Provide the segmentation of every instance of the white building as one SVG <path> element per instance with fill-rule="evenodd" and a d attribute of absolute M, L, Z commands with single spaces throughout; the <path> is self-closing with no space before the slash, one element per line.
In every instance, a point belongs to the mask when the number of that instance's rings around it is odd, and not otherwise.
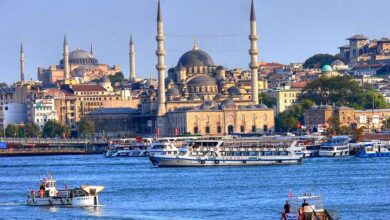
<path fill-rule="evenodd" d="M 32 112 L 31 110 L 32 118 L 33 122 L 39 126 L 42 129 L 46 122 L 50 120 L 58 120 L 57 112 L 55 110 L 54 100 L 52 97 L 48 97 L 44 99 L 35 99 L 33 105 Z"/>
<path fill-rule="evenodd" d="M 27 108 L 26 104 L 18 103 L 10 103 L 5 105 L 4 104 L 3 109 L 4 114 L 3 123 L 4 127 L 6 127 L 11 124 L 23 124 L 27 122 Z"/>

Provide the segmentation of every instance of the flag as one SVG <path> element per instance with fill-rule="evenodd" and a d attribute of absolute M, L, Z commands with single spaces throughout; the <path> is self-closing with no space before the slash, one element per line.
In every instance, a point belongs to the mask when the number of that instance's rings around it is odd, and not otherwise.
<path fill-rule="evenodd" d="M 297 124 L 297 129 L 302 129 L 302 125 L 299 121 Z"/>
<path fill-rule="evenodd" d="M 289 193 L 289 198 L 292 199 L 293 197 L 293 195 L 291 191 Z"/>

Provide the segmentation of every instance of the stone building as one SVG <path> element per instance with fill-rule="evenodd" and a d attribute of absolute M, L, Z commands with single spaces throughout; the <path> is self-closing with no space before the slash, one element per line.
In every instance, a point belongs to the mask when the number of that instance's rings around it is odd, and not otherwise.
<path fill-rule="evenodd" d="M 326 127 L 329 121 L 332 117 L 338 119 L 341 125 L 349 126 L 353 128 L 358 128 L 362 127 L 366 130 L 371 130 L 373 129 L 380 130 L 384 124 L 386 120 L 390 118 L 390 109 L 359 110 L 354 109 L 346 106 L 335 107 L 328 105 L 313 105 L 310 109 L 306 110 L 304 116 L 304 121 L 307 128 L 313 131 L 317 131 L 321 128 Z"/>
<path fill-rule="evenodd" d="M 172 135 L 188 133 L 189 134 L 214 135 L 224 135 L 234 133 L 266 133 L 274 130 L 274 111 L 263 104 L 256 105 L 242 106 L 236 105 L 234 101 L 228 99 L 217 105 L 214 101 L 206 102 L 199 107 L 181 108 L 175 110 L 167 113 L 167 118 L 170 123 L 167 127 L 167 135 L 174 136 Z"/>
<path fill-rule="evenodd" d="M 141 102 L 141 114 L 138 118 L 144 118 L 143 122 L 152 120 L 162 135 L 172 135 L 172 129 L 180 131 L 176 134 L 188 133 L 186 132 L 194 133 L 194 126 L 190 124 L 194 122 L 195 114 L 208 114 L 200 108 L 209 104 L 205 103 L 214 103 L 212 109 L 213 115 L 222 115 L 228 111 L 233 113 L 234 117 L 240 117 L 246 111 L 253 113 L 254 109 L 262 114 L 272 112 L 272 109 L 258 108 L 259 96 L 259 84 L 262 88 L 267 84 L 263 81 L 259 83 L 259 75 L 258 71 L 259 65 L 257 58 L 258 53 L 257 44 L 258 37 L 256 27 L 256 18 L 254 6 L 252 1 L 250 17 L 250 32 L 249 36 L 250 48 L 249 53 L 250 63 L 249 65 L 250 71 L 245 71 L 238 69 L 229 70 L 222 66 L 216 64 L 210 55 L 206 52 L 200 49 L 196 41 L 195 41 L 192 49 L 186 52 L 180 57 L 176 66 L 169 69 L 166 77 L 165 53 L 164 44 L 165 38 L 163 28 L 163 20 L 161 7 L 159 1 L 157 12 L 157 37 L 156 35 L 157 47 L 156 54 L 157 58 L 158 84 L 156 89 L 153 85 L 143 90 L 140 96 Z M 214 130 L 218 127 L 215 120 L 210 120 L 210 130 L 208 134 L 222 134 L 232 132 L 241 132 L 240 125 L 236 123 L 226 122 L 220 132 Z M 269 116 L 267 122 L 267 131 L 273 130 L 273 117 Z M 176 124 L 177 129 L 172 127 L 174 118 L 184 118 L 181 124 Z M 222 107 L 224 103 L 232 103 L 235 107 L 228 110 Z M 197 133 L 206 134 L 205 128 L 199 128 Z M 244 126 L 244 132 L 248 132 L 252 130 Z M 233 126 L 231 130 L 227 128 Z"/>
<path fill-rule="evenodd" d="M 116 65 L 110 66 L 106 64 L 100 64 L 94 56 L 92 49 L 92 44 L 91 47 L 90 52 L 88 52 L 79 48 L 73 51 L 69 52 L 68 42 L 65 35 L 64 42 L 64 48 L 63 59 L 61 59 L 57 65 L 51 65 L 46 69 L 42 67 L 38 67 L 38 80 L 42 81 L 44 85 L 45 84 L 54 84 L 58 81 L 73 79 L 77 79 L 79 82 L 86 83 L 92 80 L 102 78 L 103 76 L 112 75 L 116 73 L 121 71 L 120 66 Z"/>
<path fill-rule="evenodd" d="M 284 89 L 277 89 L 268 91 L 267 93 L 270 97 L 275 98 L 277 103 L 276 108 L 276 112 L 279 113 L 283 112 L 291 106 L 298 102 L 298 98 L 301 93 L 301 90 L 299 89 L 292 89 L 288 87 Z"/>

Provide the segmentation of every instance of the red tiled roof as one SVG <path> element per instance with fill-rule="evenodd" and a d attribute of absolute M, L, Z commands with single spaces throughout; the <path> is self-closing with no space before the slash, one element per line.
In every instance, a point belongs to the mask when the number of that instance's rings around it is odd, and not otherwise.
<path fill-rule="evenodd" d="M 304 81 L 292 82 L 291 81 L 290 86 L 293 88 L 303 88 L 307 85 L 308 81 L 306 80 L 302 80 Z"/>
<path fill-rule="evenodd" d="M 105 91 L 107 90 L 103 87 L 99 85 L 89 84 L 82 84 L 80 85 L 72 85 L 71 89 L 75 91 Z"/>

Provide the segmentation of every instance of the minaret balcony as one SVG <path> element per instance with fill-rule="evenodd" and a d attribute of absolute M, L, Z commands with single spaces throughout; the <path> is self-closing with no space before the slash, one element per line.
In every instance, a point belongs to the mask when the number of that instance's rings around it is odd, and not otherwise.
<path fill-rule="evenodd" d="M 249 36 L 249 40 L 258 40 L 258 35 L 249 35 L 248 38 Z"/>
<path fill-rule="evenodd" d="M 156 38 L 157 41 L 161 41 L 165 40 L 165 37 L 162 35 L 157 35 Z"/>
<path fill-rule="evenodd" d="M 165 51 L 163 50 L 156 50 L 156 52 L 155 52 L 157 56 L 164 56 L 165 55 Z"/>
<path fill-rule="evenodd" d="M 256 49 L 250 49 L 248 50 L 250 55 L 258 55 L 258 50 Z"/>

